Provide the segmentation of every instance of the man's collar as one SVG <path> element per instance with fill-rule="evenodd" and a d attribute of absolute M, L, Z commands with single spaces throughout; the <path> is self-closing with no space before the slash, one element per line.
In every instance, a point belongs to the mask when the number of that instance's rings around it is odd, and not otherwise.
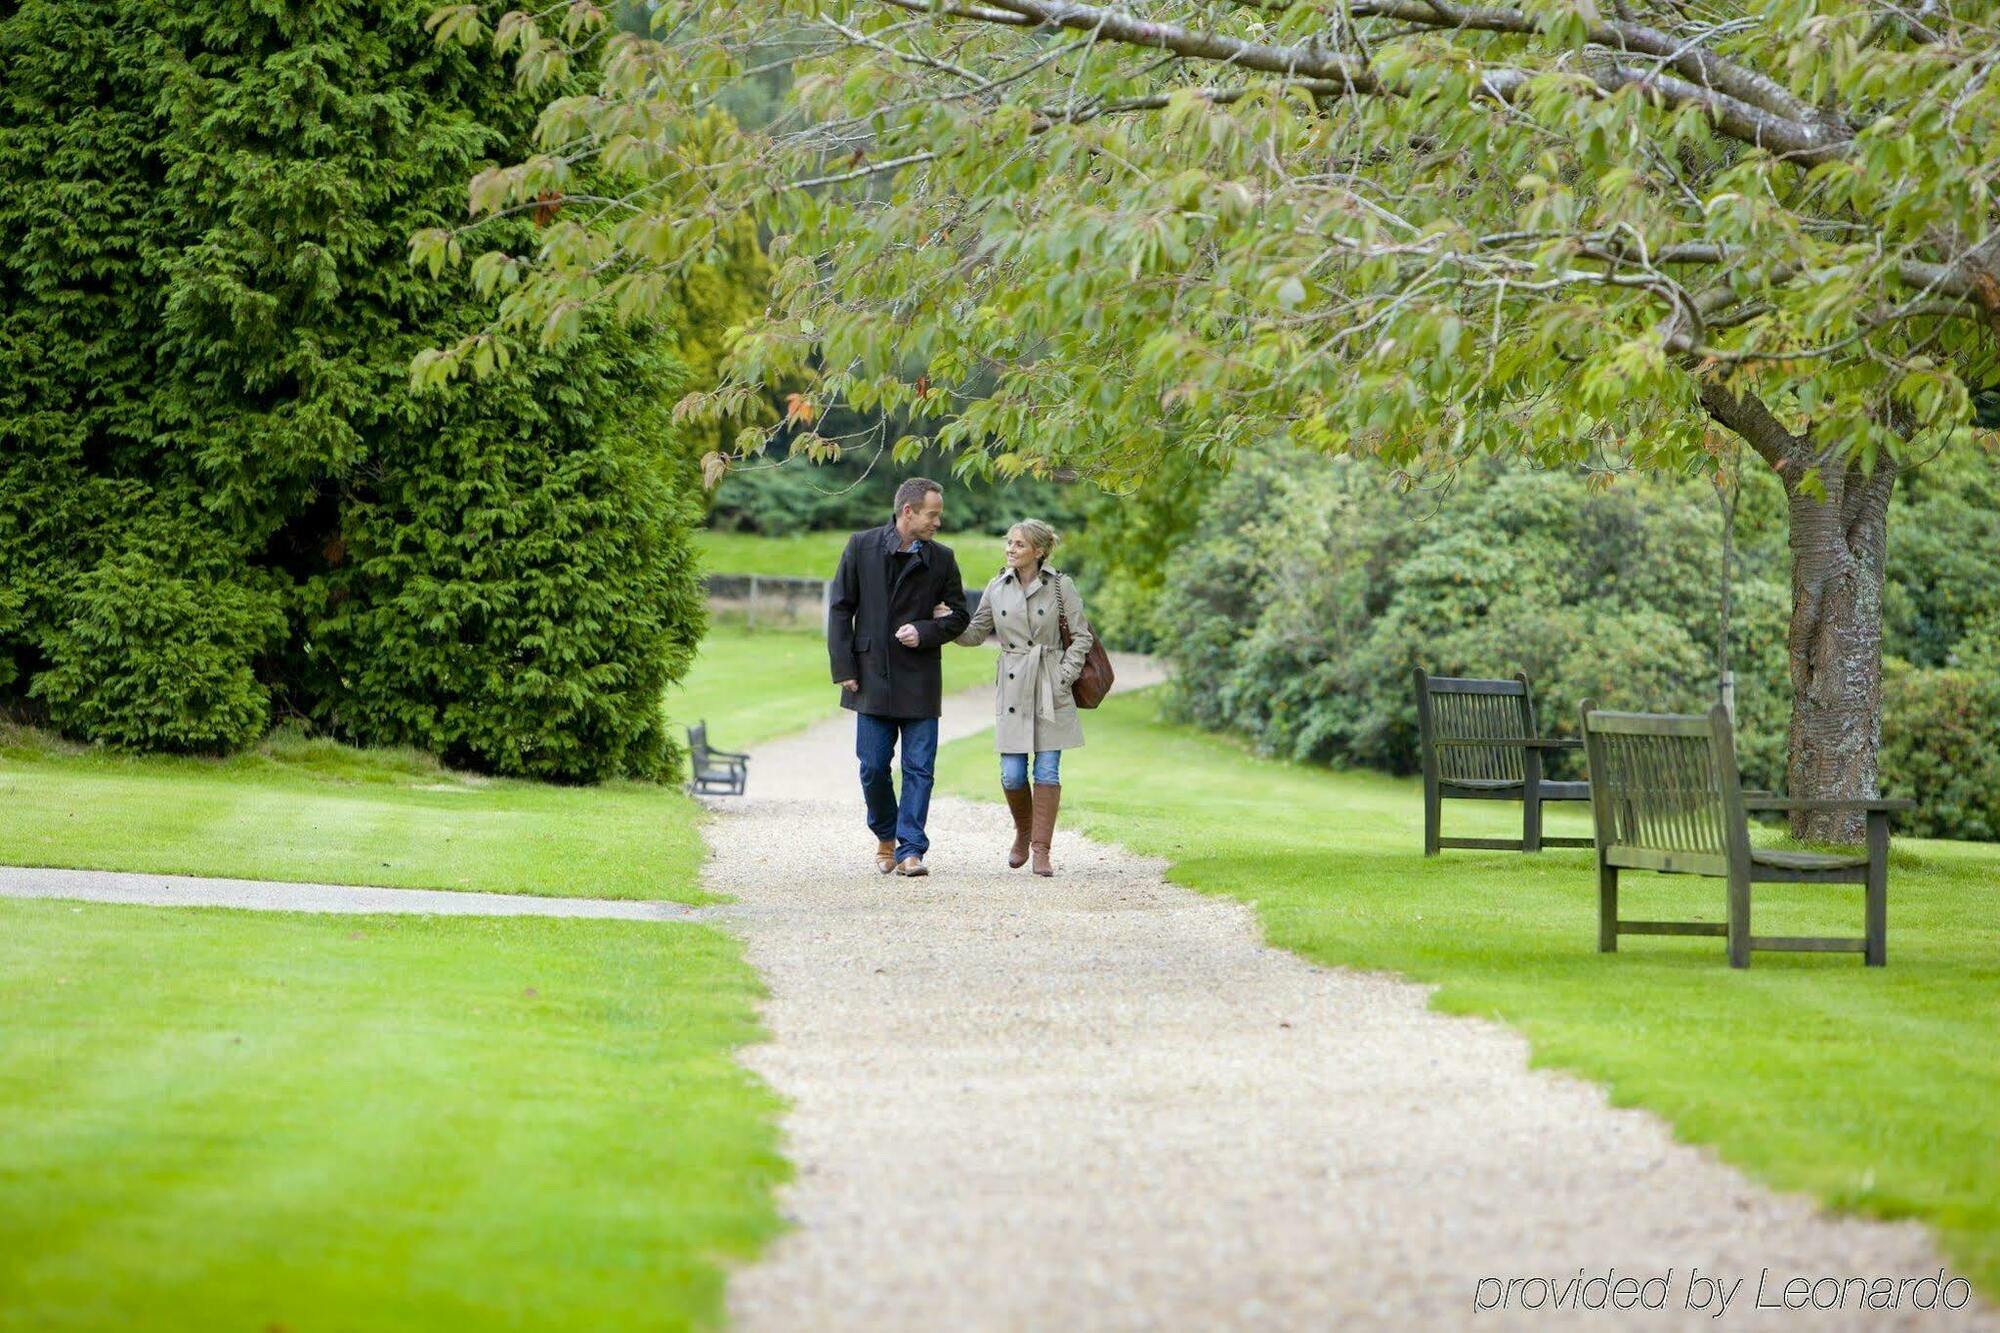
<path fill-rule="evenodd" d="M 893 521 L 882 528 L 882 550 L 886 553 L 902 553 L 904 540 L 898 526 Z M 913 538 L 912 551 L 920 554 L 925 543 L 923 539 Z"/>

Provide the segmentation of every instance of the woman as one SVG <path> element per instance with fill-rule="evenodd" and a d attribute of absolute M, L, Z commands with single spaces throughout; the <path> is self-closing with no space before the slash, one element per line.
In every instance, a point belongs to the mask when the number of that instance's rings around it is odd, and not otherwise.
<path fill-rule="evenodd" d="M 957 643 L 976 647 L 997 634 L 1001 651 L 996 673 L 996 745 L 1001 761 L 1001 784 L 1014 819 L 1016 833 L 1007 864 L 1016 869 L 1032 856 L 1034 874 L 1051 876 L 1050 847 L 1060 805 L 1060 753 L 1085 743 L 1071 689 L 1095 640 L 1073 582 L 1045 564 L 1059 537 L 1048 524 L 1032 519 L 1016 524 L 1005 537 L 1006 568 L 987 585 L 978 609 Z M 1061 626 L 1065 624 L 1071 639 L 1065 652 Z M 1034 781 L 1030 795 L 1030 754 Z"/>

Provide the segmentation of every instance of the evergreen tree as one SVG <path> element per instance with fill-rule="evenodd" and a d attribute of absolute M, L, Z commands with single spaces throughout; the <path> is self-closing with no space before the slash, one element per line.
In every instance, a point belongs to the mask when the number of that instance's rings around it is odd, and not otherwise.
<path fill-rule="evenodd" d="M 540 100 L 520 93 L 499 61 L 432 41 L 422 5 L 376 0 L 311 5 L 31 0 L 0 19 L 0 176 L 0 458 L 0 694 L 83 739 L 207 752 L 251 741 L 284 709 L 362 743 L 412 743 L 493 771 L 569 779 L 670 772 L 675 757 L 660 720 L 660 690 L 685 670 L 703 619 L 687 538 L 699 488 L 664 414 L 682 383 L 668 316 L 628 329 L 589 328 L 554 354 L 505 356 L 486 381 L 421 395 L 407 387 L 416 351 L 480 326 L 486 302 L 409 264 L 409 236 L 464 212 L 467 179 L 524 148 Z M 526 215 L 496 224 L 490 240 L 531 249 L 536 225 Z"/>

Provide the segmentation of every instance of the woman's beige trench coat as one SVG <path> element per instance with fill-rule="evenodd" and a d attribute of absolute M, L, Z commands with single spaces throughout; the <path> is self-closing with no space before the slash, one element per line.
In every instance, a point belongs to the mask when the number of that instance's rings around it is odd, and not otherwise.
<path fill-rule="evenodd" d="M 996 751 L 1004 754 L 1073 749 L 1085 743 L 1070 687 L 1080 672 L 1094 639 L 1074 584 L 1054 569 L 1045 568 L 1035 582 L 1024 588 L 1010 569 L 990 581 L 968 627 L 956 642 L 974 647 L 997 635 L 1001 654 L 996 669 Z M 1072 640 L 1066 654 L 1061 646 L 1059 615 L 1067 620 Z"/>

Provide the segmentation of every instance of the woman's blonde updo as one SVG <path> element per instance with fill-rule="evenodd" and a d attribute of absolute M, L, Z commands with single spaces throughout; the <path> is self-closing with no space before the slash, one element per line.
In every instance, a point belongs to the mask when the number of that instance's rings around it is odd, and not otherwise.
<path fill-rule="evenodd" d="M 1039 519 L 1023 519 L 1010 528 L 1010 533 L 1018 532 L 1039 553 L 1038 563 L 1046 563 L 1061 538 L 1053 527 Z"/>

